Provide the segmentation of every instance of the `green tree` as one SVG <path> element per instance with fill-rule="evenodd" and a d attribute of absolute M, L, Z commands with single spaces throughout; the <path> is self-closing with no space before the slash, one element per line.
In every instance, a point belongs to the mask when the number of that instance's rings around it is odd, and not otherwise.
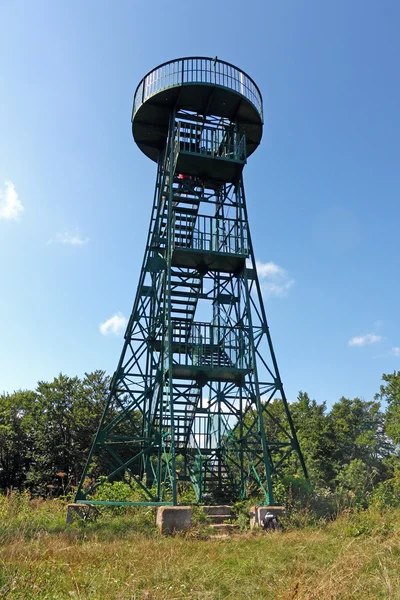
<path fill-rule="evenodd" d="M 61 479 L 75 484 L 81 473 L 103 410 L 108 391 L 108 381 L 103 371 L 86 374 L 83 382 L 77 377 L 72 378 L 61 374 L 51 382 L 38 382 L 37 393 L 33 414 L 35 424 L 30 466 L 27 476 L 27 483 L 33 492 L 43 494 L 51 487 L 60 485 L 60 473 L 64 474 Z"/>
<path fill-rule="evenodd" d="M 0 396 L 0 490 L 15 488 L 21 488 L 25 480 L 26 474 L 29 468 L 30 460 L 29 456 L 33 441 L 33 428 L 32 409 L 36 400 L 36 393 L 29 391 L 18 391 L 11 394 L 4 394 Z"/>
<path fill-rule="evenodd" d="M 365 401 L 358 398 L 351 399 L 343 397 L 331 408 L 330 415 L 335 449 L 333 459 L 338 471 L 343 465 L 348 464 L 353 460 L 358 459 L 362 461 L 370 468 L 381 470 L 384 459 L 390 455 L 393 449 L 385 434 L 384 428 L 385 422 L 385 415 L 381 410 L 380 402 L 374 401 Z"/>
<path fill-rule="evenodd" d="M 366 506 L 368 501 L 368 496 L 373 488 L 374 479 L 373 474 L 366 464 L 361 459 L 352 459 L 350 463 L 343 466 L 337 477 L 338 489 L 347 492 L 347 493 L 356 505 Z"/>
<path fill-rule="evenodd" d="M 387 434 L 396 445 L 400 447 L 400 371 L 395 371 L 391 374 L 383 374 L 382 379 L 385 383 L 380 386 L 380 391 L 375 398 L 385 401 L 387 405 L 385 420 L 385 430 Z"/>
<path fill-rule="evenodd" d="M 326 487 L 335 475 L 334 467 L 332 459 L 334 452 L 334 446 L 332 426 L 331 420 L 326 411 L 326 402 L 320 404 L 315 401 L 310 399 L 307 393 L 300 392 L 298 396 L 297 402 L 290 404 L 291 411 L 299 442 L 307 467 L 311 483 L 315 487 Z"/>

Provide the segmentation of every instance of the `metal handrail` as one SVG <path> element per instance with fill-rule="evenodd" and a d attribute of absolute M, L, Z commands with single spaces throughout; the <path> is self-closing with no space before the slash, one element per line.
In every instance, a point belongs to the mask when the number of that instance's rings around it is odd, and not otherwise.
<path fill-rule="evenodd" d="M 186 152 L 203 155 L 209 157 L 246 162 L 246 149 L 245 134 L 240 134 L 225 127 L 209 127 L 197 124 L 193 124 L 184 122 L 186 123 L 179 123 L 175 133 L 174 152 L 174 157 L 175 163 L 180 152 Z"/>
<path fill-rule="evenodd" d="M 212 323 L 200 322 L 194 322 L 191 326 L 189 338 L 179 351 L 179 358 L 177 358 L 177 363 L 187 365 L 192 364 L 198 366 L 205 364 L 212 367 L 227 366 L 219 364 L 222 356 L 218 354 L 213 358 L 212 350 L 223 353 L 230 362 L 233 368 L 251 368 L 252 364 L 252 357 L 249 351 L 248 336 L 248 332 L 246 328 L 238 329 L 234 327 L 220 326 Z M 175 325 L 179 327 L 179 321 L 176 321 Z M 203 363 L 206 358 L 207 363 Z M 174 333 L 172 339 L 174 342 Z"/>
<path fill-rule="evenodd" d="M 193 250 L 248 256 L 249 250 L 249 245 L 246 224 L 242 221 L 231 219 L 206 215 L 197 215 L 195 223 L 190 215 L 185 215 L 179 214 L 174 217 L 173 224 L 173 241 L 174 247 L 187 248 Z"/>
<path fill-rule="evenodd" d="M 244 97 L 255 107 L 262 120 L 263 116 L 262 98 L 260 90 L 254 80 L 245 73 L 230 63 L 215 58 L 201 57 L 187 57 L 165 62 L 149 72 L 141 81 L 137 87 L 134 96 L 132 120 L 140 106 L 153 95 L 164 89 L 189 84 L 207 84 L 225 88 L 232 90 Z"/>

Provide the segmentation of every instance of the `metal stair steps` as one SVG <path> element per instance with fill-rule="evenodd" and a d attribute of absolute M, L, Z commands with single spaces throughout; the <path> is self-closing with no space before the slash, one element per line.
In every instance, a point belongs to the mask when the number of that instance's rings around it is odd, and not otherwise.
<path fill-rule="evenodd" d="M 190 312 L 192 312 L 191 311 L 180 309 L 173 307 L 171 309 L 171 313 L 186 314 Z"/>
<path fill-rule="evenodd" d="M 171 286 L 174 286 L 179 287 L 177 286 L 188 287 L 196 288 L 200 289 L 201 288 L 200 277 L 199 279 L 199 283 L 195 283 L 182 281 L 172 281 L 171 279 Z M 172 272 L 171 271 L 172 276 L 176 276 L 179 274 Z"/>
<path fill-rule="evenodd" d="M 184 219 L 183 222 L 176 220 L 175 223 L 174 228 L 175 226 L 175 231 L 178 230 L 186 232 L 187 231 L 191 231 L 193 230 L 193 226 L 195 222 L 195 219 L 192 220 Z M 163 221 L 162 224 L 163 226 L 166 225 L 166 221 Z"/>
<path fill-rule="evenodd" d="M 193 294 L 191 292 L 175 290 L 172 290 L 171 293 L 174 297 L 192 298 L 193 296 Z M 177 300 L 174 301 L 177 302 Z"/>
<path fill-rule="evenodd" d="M 193 216 L 197 216 L 198 210 L 198 206 L 197 204 L 197 208 L 178 207 L 178 206 L 173 208 L 173 211 L 175 215 Z"/>
<path fill-rule="evenodd" d="M 201 361 L 202 365 L 227 366 L 232 366 L 232 362 L 224 350 L 214 345 L 204 345 L 200 348 L 202 348 Z"/>
<path fill-rule="evenodd" d="M 197 197 L 193 198 L 189 195 L 181 195 L 183 196 L 177 195 L 173 195 L 173 200 L 174 204 L 175 202 L 181 204 L 190 204 L 199 206 L 200 202 L 200 195 L 196 198 Z"/>
<path fill-rule="evenodd" d="M 188 294 L 186 297 L 187 299 L 185 300 L 181 299 L 177 299 L 175 298 L 176 294 L 173 292 L 171 292 L 171 296 L 174 296 L 173 301 L 172 299 L 173 304 L 181 305 L 194 306 L 197 304 L 196 300 L 189 300 L 192 296 Z M 182 295 L 178 297 L 180 298 L 185 297 Z"/>

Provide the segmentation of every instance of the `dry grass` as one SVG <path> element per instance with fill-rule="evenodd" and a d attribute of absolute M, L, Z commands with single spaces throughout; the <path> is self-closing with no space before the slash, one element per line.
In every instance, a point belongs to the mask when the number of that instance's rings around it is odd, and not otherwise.
<path fill-rule="evenodd" d="M 199 540 L 192 536 L 160 537 L 149 529 L 144 533 L 140 532 L 137 517 L 132 519 L 121 517 L 102 521 L 85 527 L 76 525 L 68 529 L 62 524 L 63 507 L 48 507 L 48 503 L 42 507 L 26 508 L 9 517 L 9 528 L 0 512 L 0 598 L 16 600 L 60 600 L 73 598 L 83 600 L 163 600 L 272 599 L 287 600 L 358 599 L 363 600 L 400 599 L 400 514 L 393 511 L 384 515 L 372 514 L 357 516 L 345 515 L 333 523 L 320 529 L 307 529 L 257 535 L 243 534 L 224 539 Z M 20 519 L 16 527 L 13 519 Z"/>

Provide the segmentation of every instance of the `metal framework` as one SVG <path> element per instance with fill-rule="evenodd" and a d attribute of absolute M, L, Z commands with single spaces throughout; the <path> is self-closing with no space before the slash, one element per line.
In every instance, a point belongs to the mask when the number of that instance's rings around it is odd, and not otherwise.
<path fill-rule="evenodd" d="M 141 150 L 157 164 L 157 177 L 146 248 L 134 305 L 126 330 L 123 350 L 111 383 L 109 398 L 76 495 L 76 502 L 96 503 L 95 489 L 104 481 L 124 480 L 143 494 L 143 499 L 132 504 L 179 504 L 179 489 L 191 481 L 198 501 L 230 502 L 247 496 L 257 488 L 263 490 L 266 502 L 274 504 L 273 482 L 281 464 L 294 451 L 306 477 L 307 473 L 283 388 L 265 314 L 249 228 L 242 173 L 247 158 L 258 146 L 262 133 L 262 98 L 257 86 L 248 75 L 228 63 L 215 59 L 195 57 L 167 62 L 145 76 L 135 92 L 132 119 L 134 138 Z M 103 478 L 91 479 L 94 458 L 98 453 L 109 467 Z M 278 422 L 271 402 L 282 402 L 284 419 Z M 268 422 L 280 431 L 277 439 L 268 438 Z M 125 504 L 116 500 L 105 503 Z"/>

